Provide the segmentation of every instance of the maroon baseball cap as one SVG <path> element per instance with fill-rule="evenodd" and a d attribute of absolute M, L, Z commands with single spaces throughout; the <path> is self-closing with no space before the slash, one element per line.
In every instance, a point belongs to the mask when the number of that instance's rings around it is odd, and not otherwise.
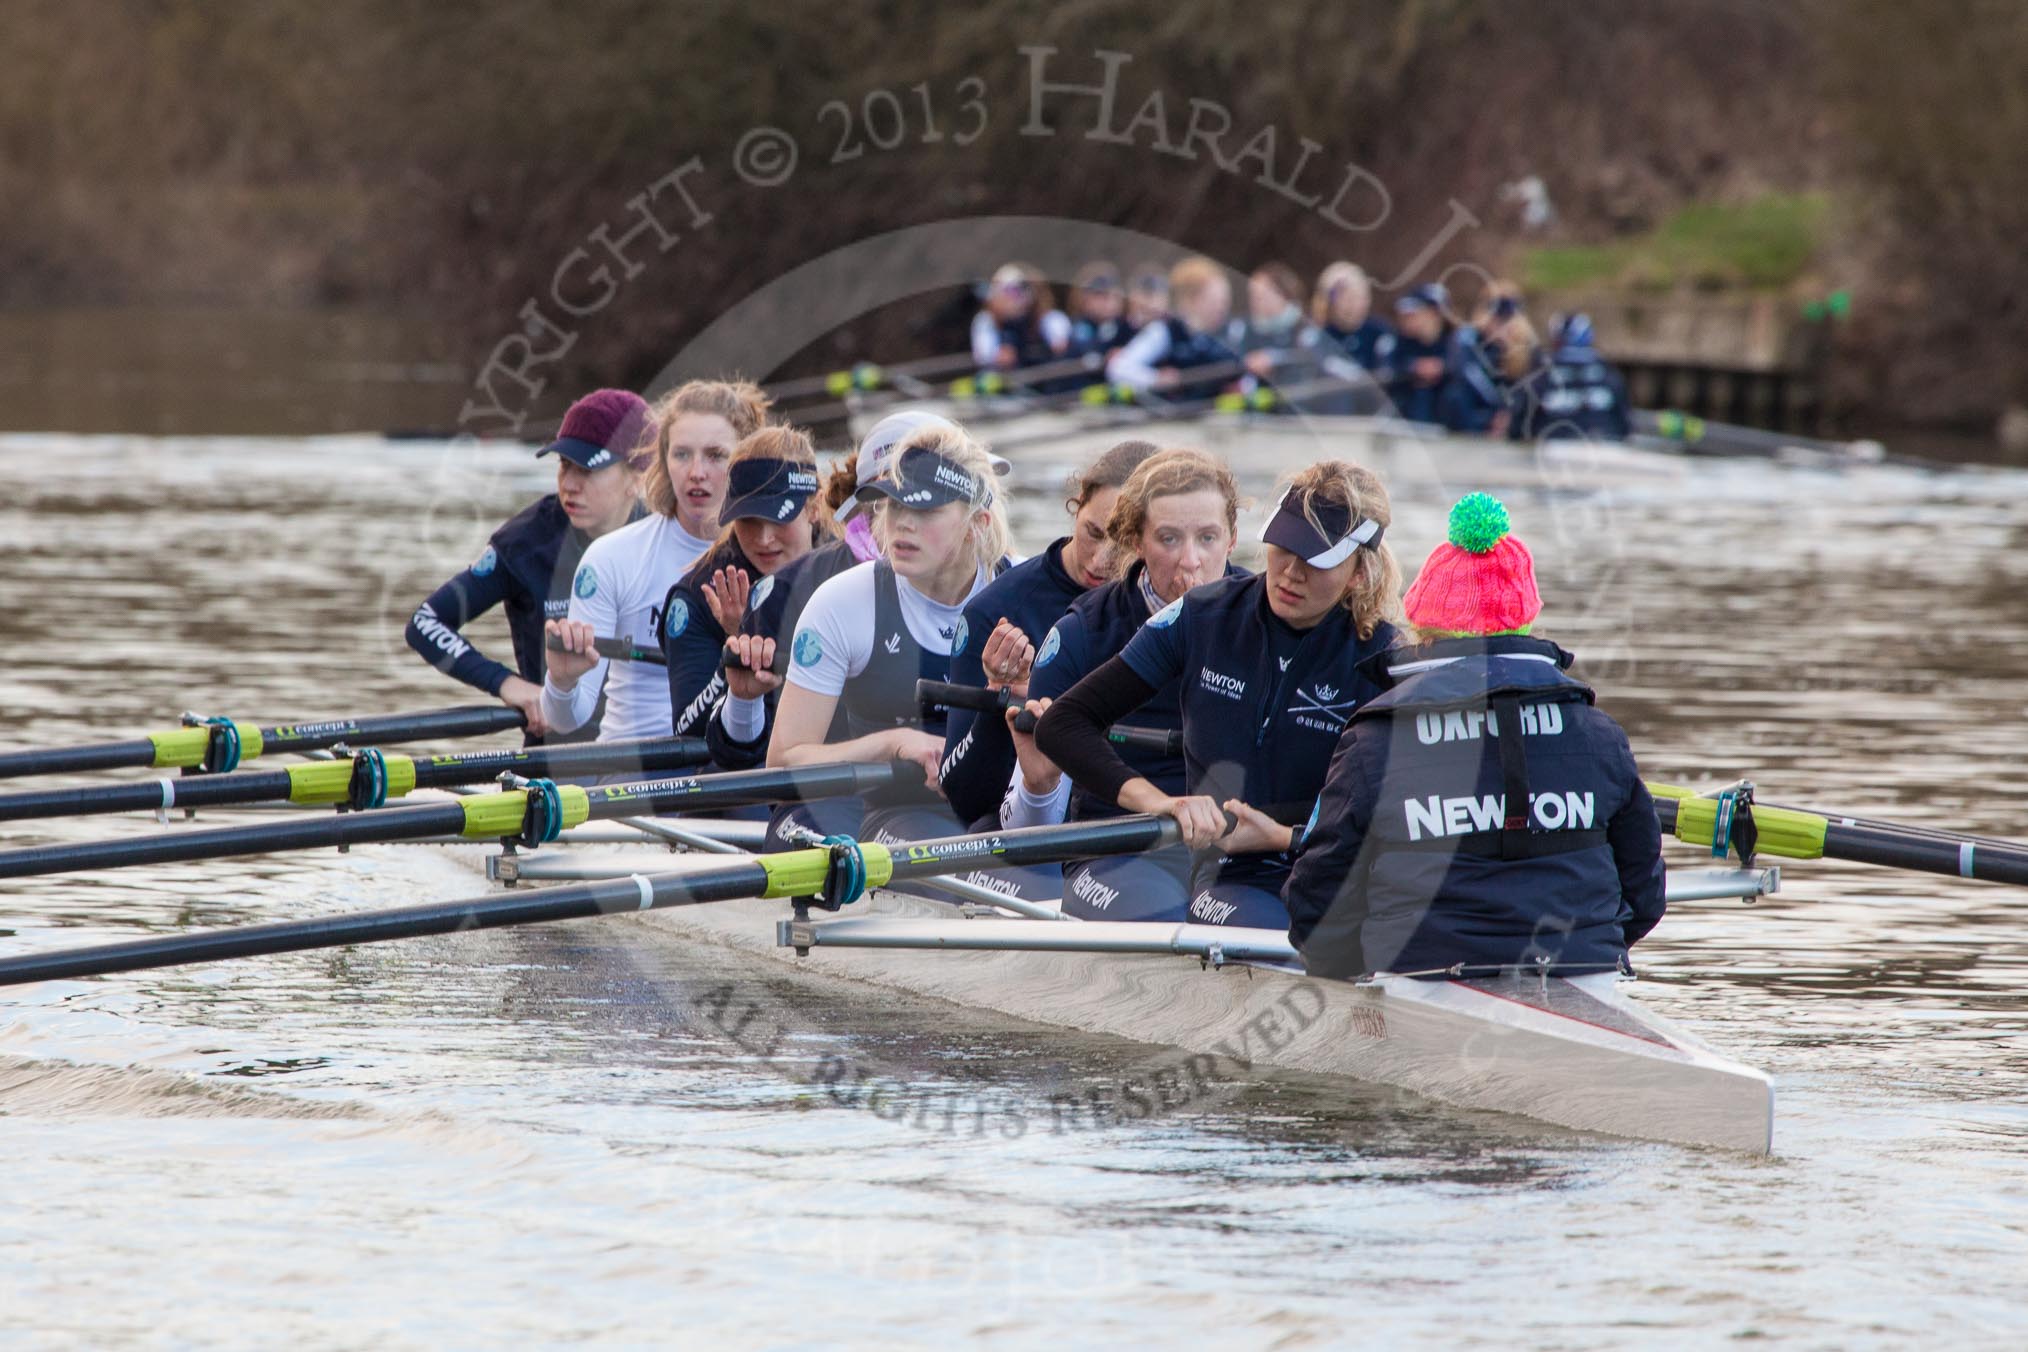
<path fill-rule="evenodd" d="M 554 452 L 585 469 L 596 470 L 630 458 L 642 445 L 648 421 L 648 405 L 639 395 L 623 389 L 609 388 L 592 391 L 571 405 L 558 430 L 557 439 L 537 453 L 539 457 Z"/>

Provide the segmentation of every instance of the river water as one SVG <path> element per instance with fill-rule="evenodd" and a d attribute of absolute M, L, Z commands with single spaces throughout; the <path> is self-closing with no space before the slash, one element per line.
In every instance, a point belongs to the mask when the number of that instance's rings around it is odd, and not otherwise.
<path fill-rule="evenodd" d="M 1053 1102 L 1131 1073 L 1150 1051 L 856 986 L 795 981 L 775 965 L 682 946 L 633 920 L 592 921 L 0 991 L 0 1339 L 25 1345 L 491 1346 L 506 1343 L 1337 1346 L 1354 1340 L 1573 1348 L 1773 1341 L 1801 1347 L 2022 1346 L 2028 1328 L 2028 902 L 1992 886 L 1817 861 L 1787 865 L 1781 892 L 1756 904 L 1684 903 L 1640 950 L 1640 997 L 1776 1079 L 1776 1154 L 1768 1160 L 1593 1137 L 1292 1073 L 1243 1074 L 1182 1110 L 1131 1123 L 1064 1122 Z M 1396 466 L 1396 543 L 1411 564 L 1436 540 L 1451 495 L 1493 481 L 1540 560 L 1548 632 L 1578 650 L 1652 777 L 1708 786 L 1748 774 L 1768 799 L 1994 834 L 2028 835 L 2028 475 L 1651 461 L 1539 466 L 1517 453 L 1496 463 L 1432 456 Z M 6 436 L 0 746 L 137 736 L 192 708 L 275 721 L 466 702 L 401 644 L 400 623 L 425 590 L 480 551 L 489 528 L 544 487 L 526 452 L 372 440 L 182 440 Z M 487 885 L 449 850 L 393 848 L 4 883 L 4 953 L 461 895 Z M 730 1037 L 710 1015 L 730 999 L 759 1006 L 797 1054 L 868 1066 L 910 1103 L 986 1105 L 994 1131 L 959 1113 L 851 1107 Z M 1021 449 L 1021 536 L 1030 549 L 1048 538 L 1064 448 Z M 141 818 L 0 825 L 0 847 L 166 829 Z M 1240 458 L 1250 491 L 1265 496 L 1281 447 Z"/>

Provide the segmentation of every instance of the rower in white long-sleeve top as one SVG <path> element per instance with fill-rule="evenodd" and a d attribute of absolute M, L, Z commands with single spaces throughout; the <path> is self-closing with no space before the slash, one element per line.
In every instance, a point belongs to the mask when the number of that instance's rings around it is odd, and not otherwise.
<path fill-rule="evenodd" d="M 586 551 L 573 582 L 569 618 L 547 626 L 563 650 L 552 652 L 541 703 L 548 725 L 567 732 L 589 719 L 603 691 L 607 704 L 598 739 L 608 741 L 670 736 L 673 720 L 665 671 L 636 663 L 609 664 L 592 650 L 595 637 L 618 637 L 652 646 L 661 631 L 661 607 L 670 589 L 715 540 L 734 446 L 765 423 L 768 398 L 758 387 L 744 382 L 692 381 L 676 389 L 656 406 L 653 419 L 653 456 L 642 487 L 650 515 L 595 542 Z"/>

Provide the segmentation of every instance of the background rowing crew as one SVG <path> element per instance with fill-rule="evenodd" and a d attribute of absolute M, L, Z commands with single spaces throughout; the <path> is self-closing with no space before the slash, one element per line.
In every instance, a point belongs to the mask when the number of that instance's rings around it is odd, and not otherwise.
<path fill-rule="evenodd" d="M 887 417 L 826 477 L 806 434 L 768 422 L 765 396 L 744 382 L 690 382 L 650 409 L 623 391 L 599 390 L 573 405 L 557 439 L 558 491 L 503 525 L 477 563 L 433 593 L 410 624 L 410 642 L 432 663 L 528 714 L 530 737 L 704 735 L 718 768 L 902 761 L 921 769 L 921 785 L 873 798 L 783 804 L 772 811 L 769 849 L 838 834 L 892 841 L 1139 812 L 1173 816 L 1184 844 L 1146 857 L 1097 859 L 973 880 L 1095 918 L 1288 929 L 1314 972 L 1432 971 L 1463 963 L 1608 970 L 1662 917 L 1660 829 L 1624 734 L 1569 672 L 1573 655 L 1530 632 L 1542 608 L 1530 555 L 1491 496 L 1463 498 L 1407 595 L 1388 537 L 1391 505 L 1379 476 L 1347 461 L 1321 461 L 1291 477 L 1263 531 L 1265 570 L 1253 575 L 1231 564 L 1241 497 L 1230 469 L 1202 451 L 1122 442 L 1073 478 L 1065 505 L 1072 531 L 1024 562 L 1012 558 L 1001 479 L 1010 468 L 947 418 L 912 410 Z M 493 602 L 508 606 L 519 675 L 478 652 L 457 630 Z M 599 657 L 595 638 L 659 636 L 667 668 Z M 949 682 L 941 703 L 917 700 L 917 681 Z"/>
<path fill-rule="evenodd" d="M 1625 381 L 1596 351 L 1590 318 L 1580 313 L 1555 317 L 1546 342 L 1536 332 L 1518 284 L 1489 280 L 1467 316 L 1454 311 L 1445 286 L 1427 282 L 1396 297 L 1390 321 L 1374 312 L 1371 283 L 1356 263 L 1334 262 L 1320 273 L 1307 295 L 1297 274 L 1283 263 L 1265 263 L 1247 278 L 1243 313 L 1237 315 L 1227 271 L 1205 257 L 1191 257 L 1168 270 L 1140 267 L 1128 285 L 1112 263 L 1094 262 L 1079 271 L 1065 310 L 1058 310 L 1048 279 L 1030 264 L 1008 262 L 985 284 L 970 330 L 972 359 L 979 369 L 1043 394 L 1060 394 L 1103 382 L 1139 394 L 1151 391 L 1172 399 L 1203 400 L 1272 385 L 1285 403 L 1318 413 L 1389 413 L 1454 431 L 1532 441 L 1551 435 L 1621 441 L 1629 432 Z"/>

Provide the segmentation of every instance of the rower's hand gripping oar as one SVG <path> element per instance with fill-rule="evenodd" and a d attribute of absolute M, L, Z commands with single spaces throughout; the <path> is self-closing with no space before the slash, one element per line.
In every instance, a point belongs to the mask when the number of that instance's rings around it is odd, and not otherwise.
<path fill-rule="evenodd" d="M 752 670 L 750 664 L 728 646 L 721 651 L 720 671 L 743 670 Z M 768 667 L 769 672 L 778 677 L 784 676 L 788 666 L 788 651 L 784 645 L 777 644 L 774 656 Z"/>
<path fill-rule="evenodd" d="M 709 745 L 697 738 L 665 738 L 631 742 L 592 743 L 415 757 L 365 747 L 342 759 L 310 761 L 280 769 L 75 787 L 0 795 L 0 821 L 135 811 L 162 811 L 273 802 L 370 809 L 419 789 L 480 783 L 508 772 L 531 778 L 572 778 L 639 771 L 654 774 L 709 762 Z"/>
<path fill-rule="evenodd" d="M 629 635 L 616 638 L 595 637 L 592 642 L 593 650 L 597 656 L 605 659 L 667 666 L 667 656 L 659 649 L 644 647 L 635 643 Z M 566 651 L 565 643 L 554 633 L 547 635 L 546 648 L 551 651 Z"/>
<path fill-rule="evenodd" d="M 648 875 L 323 918 L 233 928 L 0 959 L 0 987 L 178 965 L 747 898 L 786 898 L 824 894 L 840 864 L 836 848 L 781 852 L 680 874 Z M 905 844 L 854 843 L 852 867 L 866 888 L 962 870 L 1016 867 L 1164 848 L 1180 839 L 1175 822 L 1167 817 L 1131 816 L 1088 822 L 941 838 Z M 792 921 L 785 937 L 805 953 L 799 937 Z"/>
<path fill-rule="evenodd" d="M 0 778 L 140 767 L 226 772 L 261 755 L 324 749 L 341 742 L 359 745 L 379 745 L 480 736 L 522 728 L 526 722 L 520 711 L 495 705 L 457 707 L 425 712 L 262 727 L 226 719 L 199 719 L 187 714 L 185 726 L 133 740 L 68 747 L 0 752 Z"/>
<path fill-rule="evenodd" d="M 921 769 L 908 762 L 874 764 L 849 763 L 734 772 L 589 787 L 534 780 L 524 789 L 469 796 L 449 803 L 387 808 L 376 812 L 308 816 L 299 820 L 0 851 L 0 878 L 214 859 L 309 849 L 414 840 L 447 835 L 476 840 L 511 839 L 531 847 L 554 840 L 561 831 L 589 820 L 863 794 L 892 787 L 921 787 Z"/>
<path fill-rule="evenodd" d="M 1840 816 L 1756 802 L 1751 784 L 1743 781 L 1707 798 L 1679 786 L 1649 783 L 1661 827 L 1680 840 L 1709 848 L 1720 859 L 1731 849 L 1749 866 L 1755 852 L 1802 859 L 1826 857 L 1950 876 L 2028 886 L 2028 845 Z"/>
<path fill-rule="evenodd" d="M 916 700 L 926 707 L 940 705 L 947 708 L 963 709 L 998 716 L 1021 701 L 1004 689 L 997 690 L 919 678 L 916 684 Z M 1182 755 L 1182 736 L 1180 731 L 1142 728 L 1117 724 L 1106 731 L 1106 739 L 1116 745 L 1172 757 Z M 1025 734 L 1033 733 L 1037 719 L 1025 709 L 1015 715 L 1014 730 Z"/>

